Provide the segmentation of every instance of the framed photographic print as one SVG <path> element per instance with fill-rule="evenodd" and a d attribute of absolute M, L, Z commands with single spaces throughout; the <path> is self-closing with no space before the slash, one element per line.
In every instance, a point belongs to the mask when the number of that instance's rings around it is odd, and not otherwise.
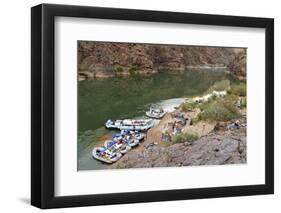
<path fill-rule="evenodd" d="M 108 8 L 43 4 L 31 8 L 32 70 L 32 84 L 31 197 L 32 205 L 42 208 L 52 208 L 97 205 L 145 202 L 267 194 L 273 194 L 274 187 L 274 20 L 269 18 L 246 17 Z"/>

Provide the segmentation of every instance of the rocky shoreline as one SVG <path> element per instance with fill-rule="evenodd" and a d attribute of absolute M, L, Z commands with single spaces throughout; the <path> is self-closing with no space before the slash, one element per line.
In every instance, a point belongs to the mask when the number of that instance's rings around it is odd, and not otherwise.
<path fill-rule="evenodd" d="M 167 147 L 156 145 L 147 146 L 147 148 L 135 150 L 129 153 L 116 163 L 109 167 L 119 169 L 124 168 L 139 168 L 162 167 L 188 166 L 207 165 L 241 164 L 247 162 L 246 153 L 246 135 L 236 130 L 234 131 L 229 131 L 222 134 L 216 132 L 212 132 L 202 137 L 193 143 L 191 144 L 187 142 L 173 145 Z"/>
<path fill-rule="evenodd" d="M 199 139 L 191 143 L 187 141 L 182 143 L 178 143 L 174 144 L 170 142 L 164 142 L 160 140 L 161 134 L 161 130 L 164 124 L 171 120 L 171 113 L 167 113 L 157 126 L 149 130 L 145 139 L 139 146 L 124 156 L 117 162 L 109 166 L 110 169 L 138 168 L 186 166 L 209 165 L 238 164 L 246 163 L 246 133 L 245 128 L 239 129 L 228 129 L 226 128 L 229 122 L 200 122 L 193 126 L 187 125 L 183 130 L 183 132 L 193 132 L 199 135 Z"/>
<path fill-rule="evenodd" d="M 156 126 L 147 131 L 147 135 L 143 143 L 123 157 L 117 162 L 109 166 L 109 168 L 119 169 L 126 168 L 143 168 L 158 167 L 181 166 L 213 165 L 234 164 L 242 164 L 247 162 L 246 151 L 246 137 L 247 132 L 246 115 L 246 108 L 242 104 L 244 97 L 237 96 L 235 100 L 229 101 L 225 104 L 231 103 L 232 107 L 231 110 L 237 110 L 237 115 L 232 119 L 228 119 L 224 121 L 199 120 L 195 122 L 202 112 L 198 106 L 183 112 L 179 107 L 172 112 L 167 113 Z M 180 115 L 180 118 L 187 121 L 180 128 L 180 133 L 175 133 L 174 125 L 179 121 L 174 115 Z M 169 135 L 168 140 L 163 140 L 164 133 Z M 177 140 L 173 140 L 179 136 L 183 136 Z M 189 103 L 188 98 L 186 103 Z"/>

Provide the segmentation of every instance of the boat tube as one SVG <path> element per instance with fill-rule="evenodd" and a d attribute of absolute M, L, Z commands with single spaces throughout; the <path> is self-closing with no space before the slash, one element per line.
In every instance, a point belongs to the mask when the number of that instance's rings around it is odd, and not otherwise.
<path fill-rule="evenodd" d="M 113 163 L 119 160 L 122 156 L 123 155 L 119 152 L 112 152 L 110 156 L 109 157 L 110 161 L 114 162 Z"/>
<path fill-rule="evenodd" d="M 136 130 L 133 134 L 133 137 L 138 140 L 141 141 L 144 139 L 146 134 L 140 132 L 136 132 Z"/>
<path fill-rule="evenodd" d="M 140 119 L 136 120 L 132 119 L 126 119 L 124 120 L 118 120 L 114 121 L 112 120 L 108 120 L 105 124 L 106 128 L 111 128 L 123 130 L 129 130 L 146 131 L 154 126 L 154 122 L 153 119 Z"/>
<path fill-rule="evenodd" d="M 125 154 L 132 149 L 132 147 L 126 144 L 122 144 L 122 145 L 119 150 L 120 150 L 121 155 L 122 154 Z"/>
<path fill-rule="evenodd" d="M 106 140 L 104 144 L 104 146 L 110 150 L 110 151 L 115 152 L 121 152 L 121 154 L 126 154 L 130 149 L 131 151 L 131 146 L 130 146 L 123 141 L 123 137 L 121 140 Z"/>
<path fill-rule="evenodd" d="M 133 138 L 129 136 L 125 136 L 124 141 L 126 144 L 133 148 L 134 147 L 138 145 L 139 144 L 139 140 Z"/>
<path fill-rule="evenodd" d="M 152 107 L 151 106 L 150 110 L 145 113 L 147 117 L 153 118 L 156 119 L 160 119 L 164 116 L 166 112 L 161 108 L 160 109 Z"/>
<path fill-rule="evenodd" d="M 95 148 L 92 150 L 92 154 L 93 158 L 94 158 L 105 163 L 111 164 L 113 162 L 110 158 L 110 155 L 105 148 L 101 147 L 99 148 Z"/>
<path fill-rule="evenodd" d="M 134 138 L 140 141 L 143 140 L 146 134 L 138 131 L 123 130 L 121 131 L 121 135 L 125 136 L 128 135 L 129 135 Z"/>

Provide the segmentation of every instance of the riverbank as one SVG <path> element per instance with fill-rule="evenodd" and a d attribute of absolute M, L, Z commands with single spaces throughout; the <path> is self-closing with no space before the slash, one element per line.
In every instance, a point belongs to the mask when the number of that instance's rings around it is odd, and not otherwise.
<path fill-rule="evenodd" d="M 124 156 L 117 162 L 109 166 L 109 168 L 131 168 L 130 166 L 135 163 L 131 162 L 131 158 L 135 159 L 135 156 L 139 156 L 145 155 L 146 157 L 147 150 L 155 149 L 155 146 L 159 148 L 163 151 L 166 149 L 171 149 L 168 147 L 173 146 L 172 141 L 166 141 L 162 140 L 162 135 L 166 130 L 171 135 L 173 130 L 170 124 L 174 123 L 178 120 L 172 115 L 179 110 L 175 110 L 167 113 L 165 115 L 159 122 L 156 126 L 148 130 L 145 138 L 143 142 L 137 147 Z M 182 133 L 188 133 L 192 132 L 194 134 L 198 135 L 200 138 L 208 134 L 213 130 L 215 126 L 215 122 L 200 122 L 193 126 L 187 124 L 181 129 Z M 194 112 L 189 112 L 183 114 L 189 120 L 197 116 L 198 111 Z M 137 164 L 132 167 L 137 167 L 143 163 L 145 164 L 148 161 L 140 159 L 137 160 Z M 153 155 L 153 160 L 156 155 Z M 161 159 L 163 157 L 157 156 Z M 140 167 L 145 167 L 144 165 Z"/>
<path fill-rule="evenodd" d="M 125 155 L 117 162 L 107 167 L 110 169 L 141 168 L 186 166 L 209 165 L 241 164 L 246 163 L 247 162 L 246 150 L 246 128 L 236 129 L 226 129 L 227 124 L 205 122 L 201 122 L 194 126 L 187 126 L 184 131 L 189 132 L 192 128 L 194 133 L 200 134 L 199 139 L 191 143 L 187 141 L 182 143 L 164 142 L 158 139 L 161 137 L 161 128 L 165 122 L 170 121 L 171 112 L 165 116 L 164 120 L 159 123 L 159 125 L 148 131 L 146 140 L 136 148 Z"/>
<path fill-rule="evenodd" d="M 161 73 L 165 73 L 174 74 L 187 72 L 199 70 L 204 70 L 210 72 L 214 71 L 218 71 L 227 74 L 231 74 L 235 75 L 230 71 L 228 70 L 226 66 L 222 65 L 215 65 L 201 64 L 203 65 L 184 66 L 177 68 L 167 69 L 159 67 L 156 69 L 150 71 L 144 70 L 135 70 L 134 72 L 129 68 L 123 68 L 122 71 L 110 71 L 101 69 L 95 70 L 80 70 L 78 76 L 78 80 L 81 81 L 98 79 L 102 79 L 118 77 L 140 76 L 150 76 L 154 74 Z M 241 75 L 236 75 L 234 76 L 240 79 L 245 79 L 245 76 Z"/>
<path fill-rule="evenodd" d="M 178 166 L 211 165 L 246 163 L 246 134 L 247 130 L 246 117 L 246 105 L 242 102 L 246 100 L 244 94 L 245 87 L 240 86 L 240 90 L 237 90 L 237 85 L 231 87 L 225 97 L 213 100 L 211 96 L 207 95 L 211 99 L 203 103 L 192 102 L 188 99 L 173 111 L 166 114 L 155 127 L 148 130 L 147 135 L 144 141 L 141 145 L 124 156 L 118 162 L 108 167 L 117 169 L 124 168 L 142 168 L 155 167 Z M 213 110 L 213 104 L 217 104 L 213 113 L 219 113 L 214 117 L 210 116 L 204 117 L 208 110 Z M 174 127 L 181 119 L 185 120 L 180 127 Z M 180 129 L 180 132 L 175 133 L 175 129 Z M 186 110 L 186 103 L 190 107 Z M 222 103 L 225 105 L 220 105 Z"/>
<path fill-rule="evenodd" d="M 231 75 L 225 74 L 221 72 L 211 72 L 202 70 L 200 71 L 193 71 L 186 73 L 171 74 L 165 73 L 157 74 L 147 77 L 142 76 L 134 77 L 107 79 L 97 79 L 93 81 L 84 81 L 79 83 L 79 124 L 78 147 L 78 170 L 84 170 L 107 169 L 111 167 L 93 159 L 91 153 L 93 147 L 102 146 L 105 140 L 109 139 L 117 131 L 108 130 L 103 127 L 106 120 L 110 119 L 118 119 L 133 118 L 137 119 L 144 118 L 145 113 L 151 105 L 157 105 L 161 107 L 169 113 L 172 112 L 187 100 L 187 98 L 205 94 L 210 88 L 218 90 L 222 89 L 221 85 L 214 87 L 218 82 L 227 82 L 226 85 L 240 83 Z M 198 120 L 198 128 L 203 130 L 203 124 Z M 169 144 L 163 142 L 163 146 L 168 146 Z M 137 149 L 141 148 L 143 144 L 140 145 Z M 174 98 L 176 97 L 184 97 L 182 98 Z M 196 127 L 188 127 L 187 129 Z M 189 110 L 187 113 L 191 113 Z"/>

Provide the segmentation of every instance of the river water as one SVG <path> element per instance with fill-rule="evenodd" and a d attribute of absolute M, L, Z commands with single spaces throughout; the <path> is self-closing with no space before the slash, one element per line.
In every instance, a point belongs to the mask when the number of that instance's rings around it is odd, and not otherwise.
<path fill-rule="evenodd" d="M 109 119 L 119 119 L 143 117 L 144 113 L 153 103 L 162 106 L 165 110 L 172 111 L 174 107 L 179 105 L 184 99 L 183 97 L 193 96 L 202 94 L 211 86 L 218 81 L 229 79 L 231 82 L 235 80 L 233 76 L 219 70 L 196 70 L 188 70 L 182 73 L 160 73 L 149 76 L 135 76 L 115 78 L 89 80 L 79 82 L 79 91 L 78 140 L 78 170 L 106 169 L 106 165 L 92 158 L 91 151 L 97 144 L 102 144 L 105 139 L 110 139 L 111 135 L 117 131 L 111 130 L 104 129 L 104 123 Z"/>

